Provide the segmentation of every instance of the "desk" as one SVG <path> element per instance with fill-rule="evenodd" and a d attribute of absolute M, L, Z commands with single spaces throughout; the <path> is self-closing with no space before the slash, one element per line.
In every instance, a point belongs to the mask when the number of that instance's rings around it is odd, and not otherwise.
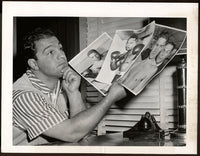
<path fill-rule="evenodd" d="M 182 141 L 184 140 L 176 139 L 172 140 L 168 138 L 167 138 L 163 140 L 150 140 L 152 139 L 144 140 L 131 140 L 127 138 L 123 138 L 123 133 L 112 133 L 114 134 L 110 134 L 99 136 L 91 135 L 87 137 L 86 137 L 79 142 L 77 143 L 56 142 L 55 142 L 45 145 L 62 146 L 185 146 L 185 143 Z"/>

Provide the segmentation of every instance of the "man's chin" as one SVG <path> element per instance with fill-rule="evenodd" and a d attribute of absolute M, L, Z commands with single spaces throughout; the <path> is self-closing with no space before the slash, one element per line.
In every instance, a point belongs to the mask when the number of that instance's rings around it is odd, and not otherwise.
<path fill-rule="evenodd" d="M 62 71 L 58 71 L 60 72 L 57 72 L 56 76 L 59 80 L 60 79 L 62 78 L 64 73 Z"/>

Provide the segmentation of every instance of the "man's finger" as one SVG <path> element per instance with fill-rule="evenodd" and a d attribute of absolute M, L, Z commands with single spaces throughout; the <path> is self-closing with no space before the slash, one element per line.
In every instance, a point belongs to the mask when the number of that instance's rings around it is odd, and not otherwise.
<path fill-rule="evenodd" d="M 68 77 L 69 74 L 74 72 L 73 71 L 71 68 L 69 68 L 67 69 L 66 70 L 63 75 L 63 79 L 67 79 L 65 78 Z"/>

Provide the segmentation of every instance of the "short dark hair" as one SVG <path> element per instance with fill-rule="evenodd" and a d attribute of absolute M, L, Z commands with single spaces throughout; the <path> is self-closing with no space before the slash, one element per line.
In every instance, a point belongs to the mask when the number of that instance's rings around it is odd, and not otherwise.
<path fill-rule="evenodd" d="M 168 43 L 165 45 L 170 44 L 174 47 L 173 48 L 172 50 L 176 48 L 176 44 L 172 41 L 168 41 L 170 42 L 166 42 Z"/>
<path fill-rule="evenodd" d="M 165 31 L 164 31 L 160 33 L 157 39 L 161 38 L 165 38 L 167 42 L 169 39 L 169 32 Z"/>
<path fill-rule="evenodd" d="M 24 61 L 26 61 L 27 68 L 30 68 L 28 64 L 28 59 L 31 59 L 32 58 L 37 60 L 36 54 L 37 52 L 35 48 L 35 41 L 37 41 L 41 39 L 44 39 L 50 37 L 55 36 L 54 32 L 53 32 L 49 29 L 35 28 L 37 29 L 35 29 L 26 36 L 23 38 L 24 42 L 23 51 Z"/>
<path fill-rule="evenodd" d="M 138 35 L 134 33 L 128 38 L 128 40 L 132 38 L 136 38 L 134 39 L 138 40 Z"/>
<path fill-rule="evenodd" d="M 97 50 L 93 49 L 92 49 L 88 51 L 87 56 L 88 56 L 93 53 L 94 53 L 98 54 L 100 59 L 101 59 L 101 55 Z"/>

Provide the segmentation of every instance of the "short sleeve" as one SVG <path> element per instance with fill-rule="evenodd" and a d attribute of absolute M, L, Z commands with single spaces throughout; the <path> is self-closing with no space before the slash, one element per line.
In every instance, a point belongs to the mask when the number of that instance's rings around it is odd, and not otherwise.
<path fill-rule="evenodd" d="M 38 136 L 44 132 L 48 129 L 58 124 L 66 119 L 68 119 L 67 115 L 62 113 L 56 109 L 46 102 L 45 98 L 41 95 L 37 93 L 31 92 L 22 92 L 15 96 L 13 94 L 13 124 L 18 126 L 26 130 L 27 130 L 30 140 Z"/>

